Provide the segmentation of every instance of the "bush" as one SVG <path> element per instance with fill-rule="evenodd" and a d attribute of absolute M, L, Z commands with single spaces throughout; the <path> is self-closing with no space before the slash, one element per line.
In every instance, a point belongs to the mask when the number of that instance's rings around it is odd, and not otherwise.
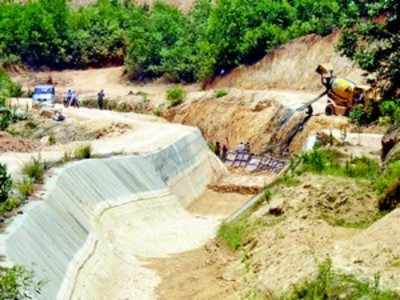
<path fill-rule="evenodd" d="M 400 76 L 400 50 L 398 46 L 399 35 L 398 26 L 400 19 L 400 3 L 395 0 L 389 0 L 385 1 L 377 0 L 375 1 L 369 1 L 365 3 L 365 9 L 368 13 L 366 18 L 359 18 L 353 22 L 349 22 L 346 26 L 339 48 L 342 53 L 355 60 L 361 67 L 370 72 L 376 73 L 378 78 L 378 86 L 385 97 L 399 98 Z M 385 16 L 385 22 L 376 22 L 374 18 Z"/>
<path fill-rule="evenodd" d="M 395 300 L 399 299 L 399 295 L 393 292 L 379 289 L 379 277 L 376 276 L 373 283 L 358 280 L 355 276 L 337 273 L 332 270 L 332 265 L 330 259 L 320 265 L 318 274 L 316 278 L 295 286 L 288 294 L 282 298 L 286 300 L 310 299 L 358 299 Z"/>
<path fill-rule="evenodd" d="M 8 128 L 10 125 L 12 121 L 12 117 L 11 112 L 7 109 L 3 107 L 0 107 L 0 130 L 4 130 Z"/>
<path fill-rule="evenodd" d="M 32 295 L 38 294 L 45 283 L 41 281 L 37 283 L 33 278 L 33 272 L 28 271 L 24 268 L 19 266 L 14 267 L 9 269 L 0 268 L 0 294 L 1 299 L 12 299 L 25 300 L 32 299 Z"/>
<path fill-rule="evenodd" d="M 11 79 L 6 72 L 1 66 L 1 63 L 0 65 L 0 97 L 21 97 L 23 93 L 22 91 L 22 87 L 18 84 L 11 80 Z M 1 60 L 1 55 L 0 58 Z"/>
<path fill-rule="evenodd" d="M 180 86 L 173 86 L 167 90 L 167 100 L 169 101 L 169 105 L 170 107 L 174 107 L 181 104 L 184 100 L 186 96 L 186 91 Z"/>
<path fill-rule="evenodd" d="M 378 192 L 381 195 L 385 193 L 389 187 L 393 186 L 398 179 L 400 178 L 400 161 L 398 160 L 390 163 L 386 168 L 386 169 L 380 177 L 376 180 L 374 185 Z"/>
<path fill-rule="evenodd" d="M 10 175 L 8 174 L 6 165 L 0 163 L 0 203 L 6 202 L 9 197 L 12 187 L 12 180 Z"/>
<path fill-rule="evenodd" d="M 400 125 L 400 100 L 385 100 L 387 101 L 382 101 L 379 106 L 380 113 L 382 117 L 387 117 L 389 121 L 389 123 Z"/>
<path fill-rule="evenodd" d="M 215 92 L 215 97 L 218 98 L 224 97 L 224 96 L 228 95 L 228 92 L 224 90 L 219 90 Z"/>
<path fill-rule="evenodd" d="M 92 152 L 92 150 L 91 145 L 79 145 L 74 151 L 74 157 L 77 159 L 87 159 L 91 158 Z"/>
<path fill-rule="evenodd" d="M 28 163 L 23 166 L 22 173 L 32 180 L 34 184 L 35 183 L 43 183 L 45 170 L 45 163 L 40 160 L 42 159 L 38 158 L 34 158 L 31 162 Z"/>
<path fill-rule="evenodd" d="M 4 215 L 7 212 L 11 212 L 20 206 L 22 202 L 20 198 L 14 196 L 10 196 L 6 202 L 0 203 L 0 216 Z"/>
<path fill-rule="evenodd" d="M 33 194 L 35 190 L 34 181 L 30 178 L 25 177 L 20 181 L 16 183 L 16 186 L 19 193 L 23 198 L 24 199 L 26 199 Z"/>

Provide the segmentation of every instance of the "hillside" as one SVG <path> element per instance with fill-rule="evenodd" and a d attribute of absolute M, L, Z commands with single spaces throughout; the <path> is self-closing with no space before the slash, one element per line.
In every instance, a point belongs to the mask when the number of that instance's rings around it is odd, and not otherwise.
<path fill-rule="evenodd" d="M 242 66 L 235 69 L 226 76 L 216 79 L 213 83 L 209 85 L 209 88 L 222 88 L 231 87 L 260 90 L 265 89 L 278 89 L 297 90 L 318 91 L 323 90 L 320 81 L 320 77 L 315 71 L 316 67 L 320 64 L 330 63 L 334 68 L 336 74 L 357 82 L 363 82 L 362 71 L 349 59 L 340 55 L 336 49 L 338 41 L 340 37 L 340 32 L 335 32 L 325 37 L 323 37 L 312 34 L 294 40 L 274 50 L 254 65 L 248 66 Z"/>

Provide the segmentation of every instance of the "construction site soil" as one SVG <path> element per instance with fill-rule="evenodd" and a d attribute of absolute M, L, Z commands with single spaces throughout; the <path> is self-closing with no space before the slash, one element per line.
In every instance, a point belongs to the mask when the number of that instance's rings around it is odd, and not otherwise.
<path fill-rule="evenodd" d="M 208 88 L 219 89 L 231 87 L 242 89 L 263 90 L 273 89 L 294 90 L 319 91 L 322 89 L 319 75 L 315 71 L 318 65 L 323 64 L 331 64 L 336 75 L 342 77 L 361 83 L 365 80 L 362 75 L 363 73 L 353 62 L 339 54 L 336 47 L 340 37 L 340 32 L 338 31 L 324 37 L 313 35 L 308 35 L 294 40 L 274 50 L 254 65 L 248 66 L 242 66 L 235 69 L 227 75 L 221 78 L 217 78 Z"/>

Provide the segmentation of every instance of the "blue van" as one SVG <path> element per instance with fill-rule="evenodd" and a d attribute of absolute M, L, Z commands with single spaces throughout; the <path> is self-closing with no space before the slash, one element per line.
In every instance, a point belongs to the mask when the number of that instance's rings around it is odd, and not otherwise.
<path fill-rule="evenodd" d="M 52 106 L 54 105 L 56 100 L 55 91 L 55 87 L 52 85 L 36 85 L 34 89 L 32 97 L 33 102 L 36 102 L 42 105 L 47 106 Z"/>

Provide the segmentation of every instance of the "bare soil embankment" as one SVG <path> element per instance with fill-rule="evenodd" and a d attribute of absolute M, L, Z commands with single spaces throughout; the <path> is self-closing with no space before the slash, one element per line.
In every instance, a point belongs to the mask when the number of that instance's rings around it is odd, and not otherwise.
<path fill-rule="evenodd" d="M 253 91 L 230 90 L 227 96 L 216 98 L 213 92 L 204 92 L 193 94 L 193 98 L 185 104 L 170 111 L 167 118 L 171 121 L 188 125 L 199 127 L 206 139 L 213 142 L 218 141 L 225 144 L 231 149 L 241 142 L 249 142 L 251 146 L 251 151 L 257 153 L 263 151 L 265 147 L 271 140 L 274 130 L 278 125 L 280 118 L 288 111 L 280 102 L 287 98 L 284 93 L 273 93 Z M 307 99 L 308 96 L 302 96 L 296 95 L 301 99 Z"/>
<path fill-rule="evenodd" d="M 266 89 L 276 89 L 297 90 L 318 91 L 322 90 L 319 76 L 315 71 L 318 65 L 329 63 L 333 66 L 335 72 L 338 76 L 347 78 L 356 82 L 363 82 L 362 71 L 350 60 L 340 55 L 336 49 L 340 36 L 340 32 L 336 32 L 324 37 L 312 34 L 294 40 L 274 50 L 257 63 L 250 66 L 242 66 L 235 69 L 227 75 L 221 78 L 218 78 L 208 87 L 216 89 L 230 87 L 259 90 Z"/>

